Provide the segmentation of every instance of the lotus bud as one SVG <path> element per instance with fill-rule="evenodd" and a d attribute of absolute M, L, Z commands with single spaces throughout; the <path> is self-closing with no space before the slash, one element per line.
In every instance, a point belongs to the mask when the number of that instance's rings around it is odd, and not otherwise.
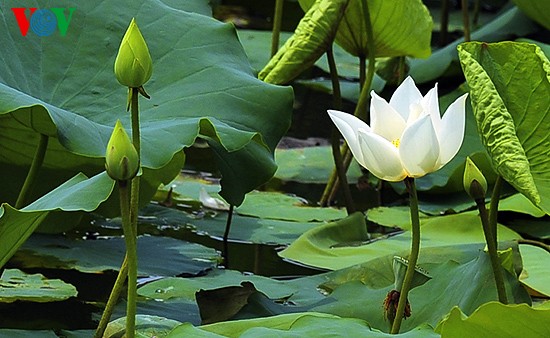
<path fill-rule="evenodd" d="M 121 42 L 114 66 L 114 71 L 118 81 L 125 86 L 134 88 L 138 88 L 144 85 L 150 78 L 152 74 L 152 60 L 146 43 L 134 19 L 133 18 Z"/>
<path fill-rule="evenodd" d="M 128 135 L 121 124 L 120 120 L 117 121 L 107 146 L 106 155 L 106 162 L 105 166 L 108 174 L 112 179 L 119 181 L 126 181 L 131 179 L 137 175 L 139 168 L 139 156 Z"/>
<path fill-rule="evenodd" d="M 465 191 L 475 200 L 484 199 L 488 188 L 486 179 L 482 173 L 468 156 L 466 160 L 464 175 L 463 178 L 463 183 Z"/>

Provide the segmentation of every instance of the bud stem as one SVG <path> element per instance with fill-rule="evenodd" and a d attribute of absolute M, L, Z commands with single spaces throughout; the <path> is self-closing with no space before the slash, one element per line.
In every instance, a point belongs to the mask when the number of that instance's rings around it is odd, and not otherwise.
<path fill-rule="evenodd" d="M 49 139 L 48 135 L 40 134 L 39 142 L 28 173 L 15 204 L 15 208 L 19 209 L 23 207 L 27 204 L 28 197 L 31 191 L 39 171 L 43 163 L 45 156 Z"/>
<path fill-rule="evenodd" d="M 409 193 L 410 210 L 411 220 L 411 231 L 412 235 L 411 250 L 409 258 L 408 257 L 409 263 L 405 275 L 400 295 L 396 314 L 391 331 L 392 335 L 399 333 L 400 328 L 408 298 L 408 295 L 418 259 L 420 248 L 420 226 L 417 191 L 416 190 L 414 178 L 406 177 L 404 182 Z"/>
<path fill-rule="evenodd" d="M 497 226 L 497 215 L 500 196 L 500 189 L 502 185 L 502 180 L 501 176 L 498 176 L 495 182 L 492 195 L 489 213 L 487 212 L 484 199 L 480 198 L 475 200 L 477 206 L 479 211 L 485 237 L 495 280 L 499 301 L 504 304 L 508 304 L 502 267 L 499 260 L 498 255 Z"/>

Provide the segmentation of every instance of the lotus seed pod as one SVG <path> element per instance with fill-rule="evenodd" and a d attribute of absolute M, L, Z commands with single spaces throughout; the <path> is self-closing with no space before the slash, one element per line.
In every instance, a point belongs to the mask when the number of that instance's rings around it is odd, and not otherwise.
<path fill-rule="evenodd" d="M 115 61 L 114 70 L 117 79 L 122 85 L 134 88 L 138 88 L 144 85 L 150 78 L 152 74 L 152 60 L 146 43 L 134 19 L 133 18 L 123 38 Z"/>
<path fill-rule="evenodd" d="M 126 181 L 131 179 L 137 175 L 139 168 L 139 157 L 136 150 L 121 123 L 118 119 L 107 146 L 106 153 L 106 162 L 105 166 L 108 174 L 112 179 L 119 181 Z"/>

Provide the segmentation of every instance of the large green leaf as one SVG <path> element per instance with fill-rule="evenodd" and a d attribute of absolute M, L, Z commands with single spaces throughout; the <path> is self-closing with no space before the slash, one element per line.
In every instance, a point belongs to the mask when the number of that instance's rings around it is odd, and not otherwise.
<path fill-rule="evenodd" d="M 481 306 L 472 314 L 468 317 L 457 307 L 453 308 L 446 319 L 437 326 L 436 331 L 444 337 L 456 338 L 465 337 L 479 338 L 484 337 L 545 337 L 550 335 L 550 310 L 540 310 L 534 309 L 525 304 L 513 305 L 506 305 L 496 302 L 491 302 Z"/>
<path fill-rule="evenodd" d="M 520 278 L 521 282 L 539 294 L 547 297 L 550 296 L 550 279 L 548 275 L 548 266 L 550 266 L 550 256 L 549 252 L 541 248 L 530 245 L 520 245 L 519 247 L 523 261 L 524 269 Z"/>
<path fill-rule="evenodd" d="M 325 336 L 340 337 L 436 337 L 431 328 L 424 326 L 403 334 L 390 335 L 371 328 L 366 321 L 350 318 L 343 318 L 336 316 L 312 312 L 304 313 L 288 314 L 270 317 L 247 320 L 225 322 L 196 327 L 187 324 L 183 324 L 175 328 L 167 337 L 180 337 L 184 336 L 203 337 L 312 337 L 321 337 Z"/>
<path fill-rule="evenodd" d="M 328 50 L 331 45 L 346 7 L 350 0 L 316 0 L 308 10 L 298 25 L 294 33 L 277 52 L 260 72 L 257 76 L 268 83 L 281 84 L 288 83 L 305 70 L 315 63 L 320 56 Z"/>
<path fill-rule="evenodd" d="M 429 56 L 431 52 L 430 43 L 433 23 L 429 11 L 420 0 L 388 0 L 384 1 L 374 0 L 367 0 L 373 32 L 375 51 L 376 57 L 395 56 L 401 56 L 405 55 L 424 58 Z M 350 0 L 339 26 L 335 41 L 352 55 L 366 57 L 370 52 L 367 47 L 367 36 L 365 26 L 364 14 L 360 0 Z M 308 10 L 313 4 L 314 0 L 299 0 L 301 7 Z"/>
<path fill-rule="evenodd" d="M 492 270 L 488 254 L 480 249 L 484 246 L 479 244 L 476 249 L 471 246 L 462 246 L 446 247 L 444 251 L 437 255 L 438 248 L 427 249 L 428 255 L 421 260 L 421 266 L 428 271 L 432 278 L 426 283 L 411 290 L 408 298 L 410 302 L 412 316 L 402 323 L 402 333 L 424 323 L 435 326 L 454 306 L 458 305 L 467 313 L 471 313 L 483 303 L 498 299 Z M 351 317 L 365 319 L 374 327 L 385 330 L 388 324 L 384 317 L 381 307 L 384 299 L 388 292 L 394 288 L 393 279 L 384 286 L 379 285 L 375 287 L 357 277 L 355 281 L 351 279 L 347 282 L 342 282 L 333 289 L 328 300 L 323 304 L 312 308 L 311 311 L 325 312 L 344 317 Z M 514 275 L 506 272 L 505 281 L 508 296 L 511 302 L 527 302 L 531 300 L 527 293 Z M 361 265 L 365 271 L 365 278 L 375 279 L 382 272 L 392 274 L 391 256 L 385 259 L 386 263 L 383 270 L 379 269 L 372 271 L 366 270 L 367 263 Z M 469 256 L 473 253 L 475 258 L 464 261 L 463 256 Z M 368 264 L 375 262 L 371 260 Z"/>
<path fill-rule="evenodd" d="M 304 264 L 334 270 L 360 263 L 385 255 L 409 252 L 411 238 L 409 230 L 397 235 L 371 241 L 366 229 L 364 217 L 361 213 L 355 213 L 346 218 L 336 222 L 327 223 L 308 231 L 301 236 L 287 248 L 278 254 L 284 258 L 294 260 Z M 470 243 L 484 243 L 485 241 L 480 220 L 476 212 L 468 212 L 459 214 L 426 218 L 421 220 L 422 248 L 440 247 L 450 245 L 458 245 Z M 498 239 L 502 241 L 520 238 L 518 234 L 503 226 L 498 226 Z M 395 224 L 407 228 L 411 226 L 403 223 Z"/>
<path fill-rule="evenodd" d="M 12 165 L 28 166 L 39 132 L 56 138 L 46 156 L 45 168 L 84 168 L 93 173 L 102 169 L 106 144 L 116 119 L 121 119 L 126 127 L 130 125 L 126 107 L 126 89 L 117 84 L 112 67 L 120 40 L 131 18 L 135 17 L 149 46 L 154 64 L 153 76 L 146 86 L 152 100 L 141 100 L 142 150 L 142 165 L 147 168 L 156 169 L 166 166 L 182 148 L 190 146 L 198 135 L 203 135 L 217 145 L 216 153 L 224 165 L 221 169 L 223 177 L 238 176 L 238 180 L 224 180 L 223 197 L 235 204 L 240 204 L 246 192 L 270 178 L 275 170 L 272 153 L 278 140 L 288 129 L 292 98 L 291 89 L 271 86 L 254 77 L 242 48 L 238 43 L 234 28 L 205 16 L 184 11 L 188 6 L 197 7 L 195 1 L 169 5 L 159 1 L 144 2 L 120 1 L 79 4 L 74 13 L 66 36 L 54 35 L 42 38 L 29 31 L 28 36 L 22 37 L 11 11 L 2 11 L 0 44 L 3 62 L 0 66 L 0 113 L 2 117 L 1 162 Z M 3 7 L 20 7 L 17 1 L 5 1 Z M 55 5 L 62 7 L 75 5 L 67 1 Z M 40 7 L 39 3 L 33 2 L 25 6 Z M 3 171 L 3 177 L 9 181 L 9 172 Z M 179 168 L 172 168 L 171 179 Z M 149 175 L 157 175 L 153 169 Z"/>
<path fill-rule="evenodd" d="M 40 274 L 27 274 L 20 270 L 16 269 L 5 269 L 0 277 L 0 303 L 11 303 L 17 301 L 48 302 L 65 300 L 69 298 L 77 296 L 77 289 L 72 285 L 66 283 L 59 279 L 48 279 Z"/>
<path fill-rule="evenodd" d="M 89 179 L 84 174 L 79 174 L 74 177 L 46 195 L 21 210 L 18 210 L 5 203 L 0 207 L 0 267 L 4 265 L 7 261 L 25 241 L 45 218 L 54 210 L 61 210 L 66 212 L 77 211 L 92 211 L 96 209 L 100 203 L 107 199 L 113 189 L 114 181 L 104 172 Z M 93 196 L 96 198 L 89 198 Z"/>
<path fill-rule="evenodd" d="M 473 42 L 460 45 L 458 49 L 465 76 L 471 89 L 471 98 L 480 134 L 498 173 L 520 192 L 545 211 L 550 213 L 550 135 L 548 131 L 550 126 L 550 62 L 536 45 L 524 43 L 505 42 L 492 44 Z"/>
<path fill-rule="evenodd" d="M 388 291 L 394 287 L 394 276 L 392 264 L 394 254 L 383 256 L 346 268 L 317 275 L 288 280 L 275 280 L 264 277 L 244 274 L 228 270 L 213 270 L 205 276 L 190 278 L 166 278 L 149 283 L 139 289 L 139 294 L 168 308 L 178 302 L 184 306 L 195 301 L 194 293 L 201 289 L 229 291 L 228 287 L 238 287 L 244 282 L 251 283 L 265 297 L 248 297 L 248 304 L 234 318 L 246 318 L 295 312 L 311 311 L 329 313 L 343 317 L 367 320 L 372 327 L 382 330 L 387 330 L 387 322 L 383 318 L 382 303 Z M 410 295 L 413 312 L 413 316 L 404 323 L 404 331 L 427 322 L 434 325 L 448 313 L 453 306 L 459 305 L 468 313 L 472 313 L 479 305 L 497 298 L 491 265 L 487 253 L 483 251 L 484 244 L 465 244 L 432 248 L 427 248 L 422 251 L 420 265 L 427 270 L 433 278 L 426 284 L 413 290 Z M 506 282 L 509 298 L 517 302 L 529 301 L 529 297 L 518 281 L 517 276 L 507 273 Z M 514 258 L 519 271 L 521 262 L 516 244 L 512 244 L 512 251 L 508 251 Z M 219 306 L 224 307 L 226 299 L 222 296 L 217 298 Z M 181 314 L 173 314 L 170 318 L 181 320 Z M 233 289 L 237 294 L 239 289 Z"/>
<path fill-rule="evenodd" d="M 550 31 L 550 2 L 546 1 L 532 0 L 513 0 L 514 3 L 524 12 L 530 17 L 538 23 L 543 26 Z"/>

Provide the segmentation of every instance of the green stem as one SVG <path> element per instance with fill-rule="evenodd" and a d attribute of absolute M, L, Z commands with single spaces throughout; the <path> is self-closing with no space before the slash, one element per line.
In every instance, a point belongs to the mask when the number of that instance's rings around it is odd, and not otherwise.
<path fill-rule="evenodd" d="M 279 48 L 279 43 L 281 27 L 282 21 L 284 0 L 276 0 L 274 18 L 272 32 L 271 56 L 272 58 L 276 54 Z"/>
<path fill-rule="evenodd" d="M 126 337 L 131 338 L 135 337 L 135 330 L 137 291 L 137 253 L 136 238 L 130 218 L 130 196 L 128 184 L 128 181 L 119 181 L 120 207 L 121 210 L 122 224 L 126 246 L 126 253 L 128 264 L 128 289 L 126 323 Z"/>
<path fill-rule="evenodd" d="M 340 146 L 340 136 L 334 125 L 332 128 L 331 138 L 332 152 L 336 170 L 343 191 L 346 209 L 348 215 L 355 211 L 354 205 L 350 189 L 348 184 L 341 151 Z M 336 64 L 332 47 L 327 50 L 327 58 L 331 77 L 333 92 L 333 97 L 335 109 L 340 110 L 342 109 L 342 100 Z"/>
<path fill-rule="evenodd" d="M 418 259 L 420 248 L 420 226 L 417 191 L 416 191 L 414 178 L 408 177 L 404 181 L 409 193 L 411 222 L 411 231 L 412 235 L 411 252 L 408 260 L 408 264 L 400 294 L 396 315 L 391 331 L 392 334 L 397 334 L 399 332 L 407 300 Z"/>
<path fill-rule="evenodd" d="M 361 1 L 365 22 L 365 26 L 367 37 L 368 63 L 365 80 L 361 88 L 359 98 L 354 113 L 355 116 L 365 121 L 367 120 L 367 106 L 369 99 L 369 93 L 375 73 L 375 47 L 371 20 L 368 5 L 366 0 Z M 332 172 L 322 195 L 320 203 L 322 205 L 328 205 L 331 194 L 339 183 L 336 167 Z M 345 161 L 350 151 L 346 144 L 342 149 L 342 155 L 344 159 L 344 170 L 346 173 L 352 160 L 348 162 Z"/>
<path fill-rule="evenodd" d="M 229 269 L 229 256 L 228 241 L 230 229 L 231 226 L 234 209 L 234 205 L 232 203 L 229 208 L 227 221 L 223 237 L 223 250 L 222 255 L 224 263 L 224 267 L 225 269 Z"/>
<path fill-rule="evenodd" d="M 131 88 L 131 100 L 130 104 L 131 108 L 132 137 L 132 142 L 138 154 L 139 158 L 141 158 L 141 154 L 140 127 L 139 108 L 138 104 L 139 92 L 138 88 Z M 130 206 L 130 218 L 135 237 L 137 237 L 137 223 L 139 203 L 140 181 L 140 176 L 137 176 L 132 179 L 131 191 Z"/>
<path fill-rule="evenodd" d="M 133 245 L 130 249 L 127 242 L 128 270 L 128 295 L 127 318 L 126 333 L 128 338 L 134 337 L 135 331 L 135 319 L 137 312 L 136 306 L 137 288 L 137 225 L 139 206 L 140 182 L 140 176 L 135 176 L 131 182 L 131 189 L 129 211 L 129 229 L 132 233 L 128 233 L 128 237 L 132 238 Z M 131 99 L 130 104 L 132 131 L 132 142 L 138 154 L 141 159 L 141 150 L 139 112 L 138 100 L 140 92 L 138 88 L 131 88 Z M 133 323 L 132 326 L 128 323 Z"/>
<path fill-rule="evenodd" d="M 518 239 L 518 244 L 526 244 L 535 246 L 540 247 L 540 248 L 545 250 L 550 253 L 550 245 L 544 243 L 536 240 L 526 239 Z"/>
<path fill-rule="evenodd" d="M 477 26 L 479 21 L 480 7 L 480 0 L 475 0 L 474 3 L 473 16 L 473 20 L 472 22 L 474 26 Z"/>
<path fill-rule="evenodd" d="M 45 156 L 49 139 L 48 135 L 40 134 L 39 142 L 28 173 L 15 204 L 15 209 L 20 209 L 26 205 L 28 198 L 33 186 L 39 171 L 43 163 Z"/>
<path fill-rule="evenodd" d="M 125 257 L 118 274 L 105 308 L 98 326 L 94 334 L 94 338 L 102 338 L 112 315 L 114 308 L 123 289 L 124 283 L 126 279 L 128 272 L 128 259 L 126 255 Z"/>
<path fill-rule="evenodd" d="M 440 45 L 441 47 L 447 45 L 448 35 L 449 12 L 449 0 L 442 0 L 441 10 L 440 29 Z"/>
<path fill-rule="evenodd" d="M 498 297 L 500 302 L 504 304 L 508 304 L 504 281 L 503 271 L 498 257 L 497 246 L 494 237 L 493 230 L 490 225 L 489 216 L 486 209 L 484 197 L 476 200 L 475 201 L 479 211 L 482 224 L 487 245 L 489 255 L 493 271 Z"/>
<path fill-rule="evenodd" d="M 470 32 L 469 12 L 468 7 L 468 0 L 462 0 L 462 5 L 461 3 L 462 8 L 463 20 L 464 39 L 465 43 L 471 41 Z"/>
<path fill-rule="evenodd" d="M 489 217 L 488 219 L 492 236 L 492 240 L 496 247 L 498 242 L 497 237 L 497 224 L 498 208 L 499 204 L 502 185 L 502 178 L 500 175 L 496 178 L 491 197 L 490 207 L 489 212 Z"/>

